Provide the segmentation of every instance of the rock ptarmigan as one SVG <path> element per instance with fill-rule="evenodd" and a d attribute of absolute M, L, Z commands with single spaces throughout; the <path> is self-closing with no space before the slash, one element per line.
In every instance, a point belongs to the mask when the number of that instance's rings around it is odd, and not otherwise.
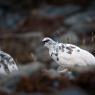
<path fill-rule="evenodd" d="M 85 50 L 80 48 L 80 47 L 70 44 L 65 44 L 56 42 L 50 38 L 47 37 L 43 39 L 42 42 L 46 48 L 47 47 L 49 49 L 49 53 L 52 59 L 59 65 L 58 70 L 58 72 L 62 72 L 73 71 L 81 72 L 89 70 L 93 70 L 91 69 L 95 68 L 95 58 L 92 54 Z"/>
<path fill-rule="evenodd" d="M 18 72 L 18 68 L 13 58 L 8 54 L 2 51 L 0 51 L 0 74 L 6 75 L 12 73 L 16 73 L 17 70 Z"/>

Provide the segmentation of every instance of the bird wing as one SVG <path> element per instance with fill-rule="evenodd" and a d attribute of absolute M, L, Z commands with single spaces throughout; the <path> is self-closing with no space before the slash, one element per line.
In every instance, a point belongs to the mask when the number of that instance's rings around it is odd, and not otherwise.
<path fill-rule="evenodd" d="M 59 49 L 58 52 L 59 50 L 58 55 L 59 60 L 58 63 L 59 65 L 63 65 L 65 67 L 80 71 L 82 71 L 88 69 L 90 66 L 95 65 L 95 58 L 92 54 L 87 51 L 82 49 L 77 46 L 71 44 L 67 44 L 59 43 L 58 45 Z"/>
<path fill-rule="evenodd" d="M 79 57 L 85 61 L 85 63 L 87 63 L 89 65 L 95 65 L 95 57 L 89 52 L 85 50 L 81 49 L 79 56 Z"/>
<path fill-rule="evenodd" d="M 71 62 L 72 58 L 73 50 L 75 47 L 75 46 L 68 44 L 59 43 L 58 45 L 59 47 L 59 51 L 58 49 L 59 52 L 58 53 L 59 63 L 58 61 L 59 65 L 61 65 L 59 64 L 67 66 L 71 64 L 68 64 Z"/>
<path fill-rule="evenodd" d="M 59 43 L 58 47 L 59 45 L 59 55 L 64 56 L 62 57 L 68 60 L 71 59 L 72 55 L 78 50 L 80 49 L 80 48 L 76 46 L 71 44 L 67 44 Z"/>

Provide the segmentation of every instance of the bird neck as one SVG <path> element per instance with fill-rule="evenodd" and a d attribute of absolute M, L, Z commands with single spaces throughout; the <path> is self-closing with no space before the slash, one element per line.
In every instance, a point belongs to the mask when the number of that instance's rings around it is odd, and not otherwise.
<path fill-rule="evenodd" d="M 50 51 L 55 52 L 56 52 L 57 48 L 57 43 L 53 43 L 53 44 L 49 46 L 49 51 L 52 52 Z"/>

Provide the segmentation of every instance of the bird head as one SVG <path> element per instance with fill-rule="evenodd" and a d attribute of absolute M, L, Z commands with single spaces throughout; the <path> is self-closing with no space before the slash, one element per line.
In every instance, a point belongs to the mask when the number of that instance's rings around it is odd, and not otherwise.
<path fill-rule="evenodd" d="M 49 48 L 55 44 L 56 42 L 50 38 L 49 37 L 45 37 L 42 41 L 42 43 L 45 47 Z"/>

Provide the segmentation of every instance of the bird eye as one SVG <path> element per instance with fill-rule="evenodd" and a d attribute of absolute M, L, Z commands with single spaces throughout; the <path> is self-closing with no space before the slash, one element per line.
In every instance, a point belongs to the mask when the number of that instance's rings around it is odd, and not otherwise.
<path fill-rule="evenodd" d="M 44 44 L 50 41 L 48 40 L 46 40 L 41 43 Z"/>
<path fill-rule="evenodd" d="M 49 41 L 50 40 L 45 40 L 44 43 Z"/>

